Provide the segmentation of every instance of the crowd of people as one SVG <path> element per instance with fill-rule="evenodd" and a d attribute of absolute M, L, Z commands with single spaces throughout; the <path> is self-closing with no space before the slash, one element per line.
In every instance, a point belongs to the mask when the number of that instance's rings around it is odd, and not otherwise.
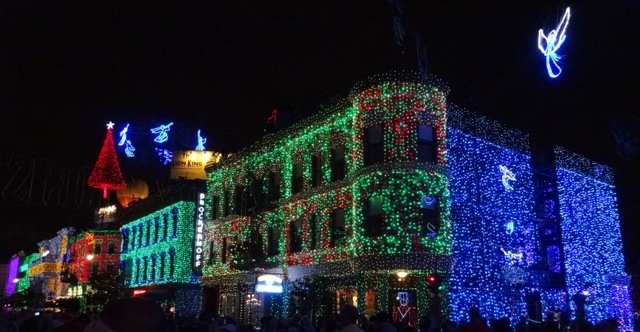
<path fill-rule="evenodd" d="M 358 308 L 347 304 L 342 307 L 339 314 L 334 316 L 318 317 L 316 325 L 307 315 L 295 314 L 288 319 L 265 316 L 254 326 L 250 324 L 238 324 L 232 317 L 219 317 L 203 312 L 196 318 L 186 318 L 167 316 L 162 308 L 153 301 L 142 298 L 127 298 L 108 304 L 100 314 L 94 315 L 86 314 L 74 315 L 46 312 L 4 312 L 0 318 L 0 332 L 618 332 L 620 325 L 615 319 L 607 319 L 594 324 L 583 318 L 579 318 L 566 324 L 550 318 L 542 322 L 534 322 L 524 318 L 513 324 L 508 318 L 494 319 L 485 319 L 477 308 L 470 308 L 468 320 L 457 323 L 447 319 L 438 314 L 421 318 L 417 326 L 393 322 L 389 314 L 382 312 L 368 318 L 358 312 Z"/>

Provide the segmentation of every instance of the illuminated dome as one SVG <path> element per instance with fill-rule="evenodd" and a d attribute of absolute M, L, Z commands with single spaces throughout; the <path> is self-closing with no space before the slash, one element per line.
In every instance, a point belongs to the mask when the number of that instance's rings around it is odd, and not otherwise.
<path fill-rule="evenodd" d="M 131 202 L 148 197 L 149 191 L 148 185 L 144 180 L 138 179 L 125 179 L 126 184 L 126 188 L 116 191 L 116 195 L 121 205 L 126 208 Z"/>

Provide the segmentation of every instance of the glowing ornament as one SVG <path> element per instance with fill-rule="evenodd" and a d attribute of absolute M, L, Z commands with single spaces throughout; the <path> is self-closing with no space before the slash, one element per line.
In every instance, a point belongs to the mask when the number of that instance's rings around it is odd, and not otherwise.
<path fill-rule="evenodd" d="M 88 185 L 91 187 L 98 188 L 103 190 L 103 198 L 107 199 L 107 190 L 118 190 L 126 187 L 119 165 L 114 144 L 112 131 L 114 123 L 110 121 L 107 125 L 108 130 L 98 159 L 88 180 Z"/>
<path fill-rule="evenodd" d="M 173 156 L 173 152 L 167 149 L 154 148 L 159 156 L 163 158 L 163 165 L 165 165 L 169 164 L 172 160 Z"/>
<path fill-rule="evenodd" d="M 129 126 L 129 124 L 127 124 L 121 131 L 119 134 L 120 138 L 121 137 L 119 142 L 118 145 L 119 146 L 123 146 L 127 141 L 127 134 Z"/>
<path fill-rule="evenodd" d="M 568 7 L 564 15 L 557 28 L 549 32 L 549 34 L 545 36 L 543 29 L 539 29 L 538 40 L 538 47 L 546 58 L 546 64 L 549 77 L 554 78 L 558 77 L 561 73 L 562 69 L 559 62 L 562 57 L 557 54 L 557 52 L 565 40 L 566 38 L 566 29 L 568 25 L 570 17 L 570 8 Z"/>

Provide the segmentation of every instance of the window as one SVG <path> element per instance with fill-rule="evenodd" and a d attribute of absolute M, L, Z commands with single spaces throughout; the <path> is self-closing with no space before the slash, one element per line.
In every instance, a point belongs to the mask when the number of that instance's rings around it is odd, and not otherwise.
<path fill-rule="evenodd" d="M 155 254 L 151 256 L 151 272 L 149 280 L 154 281 L 156 276 L 156 261 L 157 257 Z"/>
<path fill-rule="evenodd" d="M 112 240 L 111 240 L 109 241 L 108 242 L 107 254 L 109 255 L 114 255 L 116 252 L 116 241 Z"/>
<path fill-rule="evenodd" d="M 110 274 L 114 274 L 116 273 L 115 262 L 111 261 L 107 262 L 106 263 L 106 271 Z"/>
<path fill-rule="evenodd" d="M 155 217 L 154 220 L 154 237 L 153 242 L 154 244 L 158 243 L 159 239 L 160 227 L 160 222 L 159 217 Z"/>
<path fill-rule="evenodd" d="M 96 257 L 97 256 L 101 255 L 102 249 L 102 240 L 95 240 L 93 248 L 93 253 Z"/>
<path fill-rule="evenodd" d="M 251 232 L 250 237 L 249 250 L 249 254 L 251 259 L 257 261 L 261 261 L 264 255 L 263 252 L 263 244 L 262 237 L 257 227 L 254 227 Z"/>
<path fill-rule="evenodd" d="M 312 214 L 309 219 L 309 224 L 310 240 L 309 249 L 314 250 L 315 248 L 316 250 L 319 243 L 318 234 L 317 216 L 316 214 Z"/>
<path fill-rule="evenodd" d="M 261 178 L 256 178 L 252 181 L 251 186 L 250 196 L 248 199 L 247 206 L 249 211 L 256 208 L 261 209 L 265 204 L 265 195 L 263 194 L 264 180 Z"/>
<path fill-rule="evenodd" d="M 142 279 L 143 282 L 146 282 L 148 279 L 148 258 L 146 257 L 144 257 L 142 262 L 143 266 Z"/>
<path fill-rule="evenodd" d="M 422 226 L 423 232 L 422 236 L 435 237 L 439 230 L 440 224 L 439 220 L 438 205 L 437 198 L 429 196 L 424 196 L 422 199 Z"/>
<path fill-rule="evenodd" d="M 160 264 L 159 279 L 162 280 L 164 279 L 165 275 L 165 263 L 166 255 L 163 251 L 160 255 Z"/>
<path fill-rule="evenodd" d="M 143 243 L 143 224 L 139 224 L 138 227 L 138 237 L 137 242 L 138 240 L 138 246 L 139 248 L 142 247 Z"/>
<path fill-rule="evenodd" d="M 177 209 L 173 209 L 172 212 L 172 238 L 176 238 L 177 234 L 178 222 L 178 213 Z"/>
<path fill-rule="evenodd" d="M 169 252 L 169 277 L 172 278 L 174 277 L 175 269 L 175 252 L 173 248 L 171 248 L 171 250 Z"/>
<path fill-rule="evenodd" d="M 379 163 L 383 162 L 384 153 L 383 146 L 383 125 L 377 125 L 367 128 L 365 132 L 364 152 L 365 158 L 365 166 L 373 165 Z"/>
<path fill-rule="evenodd" d="M 237 186 L 234 192 L 234 213 L 238 215 L 246 215 L 247 205 L 247 198 L 245 189 L 243 187 Z"/>
<path fill-rule="evenodd" d="M 366 216 L 365 223 L 365 235 L 371 237 L 375 237 L 379 236 L 383 234 L 383 197 L 372 197 L 367 201 L 365 215 Z"/>
<path fill-rule="evenodd" d="M 132 259 L 126 259 L 128 260 L 121 261 L 122 266 L 124 271 L 125 281 L 127 284 L 131 282 L 131 280 L 133 272 L 133 267 Z"/>
<path fill-rule="evenodd" d="M 223 212 L 223 216 L 228 216 L 230 213 L 231 195 L 232 195 L 230 191 L 225 189 L 224 194 L 224 201 Z"/>
<path fill-rule="evenodd" d="M 122 231 L 122 250 L 125 254 L 126 253 L 128 249 L 129 235 L 129 229 L 127 228 L 123 228 Z"/>
<path fill-rule="evenodd" d="M 135 282 L 136 284 L 140 282 L 140 273 L 141 269 L 140 264 L 140 259 L 136 259 L 136 267 Z"/>
<path fill-rule="evenodd" d="M 322 181 L 322 157 L 317 155 L 313 155 L 315 156 L 312 156 L 312 171 L 312 187 L 316 187 L 321 185 Z"/>
<path fill-rule="evenodd" d="M 208 264 L 212 266 L 215 260 L 214 258 L 215 256 L 215 241 L 211 241 L 209 247 L 209 251 Z"/>
<path fill-rule="evenodd" d="M 304 183 L 303 174 L 303 167 L 302 162 L 294 164 L 293 163 L 292 178 L 292 193 L 295 194 L 300 192 L 303 188 Z"/>
<path fill-rule="evenodd" d="M 342 244 L 346 234 L 345 214 L 343 209 L 337 209 L 333 211 L 331 218 L 331 243 L 332 247 L 336 247 Z"/>
<path fill-rule="evenodd" d="M 131 249 L 135 249 L 136 247 L 136 228 L 135 226 L 131 228 Z"/>
<path fill-rule="evenodd" d="M 146 223 L 146 234 L 145 232 L 146 238 L 146 246 L 149 246 L 150 244 L 151 225 L 151 221 L 149 219 Z"/>
<path fill-rule="evenodd" d="M 278 172 L 270 172 L 269 174 L 268 193 L 268 200 L 271 201 L 276 201 L 280 199 L 280 189 L 282 178 L 281 179 L 281 174 L 278 170 Z"/>
<path fill-rule="evenodd" d="M 227 241 L 226 237 L 224 238 L 223 239 L 221 257 L 221 263 L 223 263 L 223 264 L 227 263 Z"/>
<path fill-rule="evenodd" d="M 435 141 L 434 128 L 430 126 L 421 124 L 418 127 L 418 162 L 436 162 L 436 148 Z"/>
<path fill-rule="evenodd" d="M 297 253 L 302 251 L 302 246 L 301 233 L 300 235 L 301 229 L 301 220 L 296 220 L 290 223 L 290 251 L 293 253 Z"/>
<path fill-rule="evenodd" d="M 280 233 L 278 228 L 274 227 L 273 227 L 269 230 L 268 239 L 268 254 L 270 257 L 279 255 L 279 243 Z"/>
<path fill-rule="evenodd" d="M 220 201 L 220 196 L 214 196 L 212 199 L 211 212 L 211 216 L 210 216 L 212 220 L 218 219 L 220 217 L 219 208 L 220 210 L 220 205 L 221 199 Z"/>
<path fill-rule="evenodd" d="M 331 181 L 336 181 L 344 179 L 346 171 L 345 162 L 345 157 L 344 146 L 341 146 L 331 150 Z"/>
<path fill-rule="evenodd" d="M 94 277 L 98 276 L 99 272 L 99 262 L 92 262 L 90 266 L 90 277 Z"/>
<path fill-rule="evenodd" d="M 163 235 L 163 241 L 167 239 L 168 233 L 168 229 L 169 225 L 168 220 L 168 214 L 163 214 L 163 225 L 162 229 Z"/>

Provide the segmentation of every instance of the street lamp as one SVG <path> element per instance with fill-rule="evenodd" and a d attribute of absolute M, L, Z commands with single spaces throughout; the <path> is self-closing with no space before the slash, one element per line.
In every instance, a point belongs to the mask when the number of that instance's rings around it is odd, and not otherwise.
<path fill-rule="evenodd" d="M 94 256 L 93 254 L 88 254 L 86 257 L 86 259 L 90 261 L 93 260 Z"/>
<path fill-rule="evenodd" d="M 16 284 L 21 280 L 19 278 L 16 278 L 11 281 Z"/>

